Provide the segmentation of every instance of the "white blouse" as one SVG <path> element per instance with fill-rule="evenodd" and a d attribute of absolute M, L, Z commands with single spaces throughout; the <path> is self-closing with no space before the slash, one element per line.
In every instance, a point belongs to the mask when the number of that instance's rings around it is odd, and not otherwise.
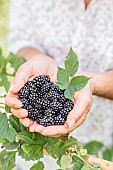
<path fill-rule="evenodd" d="M 74 49 L 78 57 L 80 64 L 79 71 L 104 72 L 113 69 L 113 0 L 92 0 L 87 9 L 85 9 L 85 5 L 84 0 L 36 0 L 11 0 L 11 7 L 9 21 L 8 44 L 9 51 L 16 53 L 20 49 L 24 47 L 34 47 L 53 57 L 57 61 L 59 65 L 62 65 L 67 53 L 71 47 Z M 90 112 L 86 120 L 83 125 L 78 128 L 71 133 L 74 136 L 83 143 L 93 140 L 97 140 L 101 141 L 108 146 L 112 144 L 113 124 L 113 101 L 101 97 L 93 96 L 93 104 Z"/>

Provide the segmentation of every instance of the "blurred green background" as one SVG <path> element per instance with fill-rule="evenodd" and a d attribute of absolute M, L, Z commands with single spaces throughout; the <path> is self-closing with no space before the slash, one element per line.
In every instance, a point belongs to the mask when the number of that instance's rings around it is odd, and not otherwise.
<path fill-rule="evenodd" d="M 9 0 L 0 0 L 0 46 L 3 46 L 1 47 L 6 48 L 7 44 L 6 42 L 7 30 L 8 26 L 7 28 L 8 24 L 8 19 L 9 5 Z"/>

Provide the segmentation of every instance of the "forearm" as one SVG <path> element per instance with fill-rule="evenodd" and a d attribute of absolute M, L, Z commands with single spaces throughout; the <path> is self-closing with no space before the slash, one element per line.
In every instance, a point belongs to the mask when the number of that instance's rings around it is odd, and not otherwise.
<path fill-rule="evenodd" d="M 97 95 L 111 99 L 113 99 L 113 70 L 111 71 L 110 71 L 98 74 L 94 76 L 94 81 L 95 83 L 94 90 L 93 94 L 96 95 Z"/>
<path fill-rule="evenodd" d="M 111 71 L 110 71 L 102 73 L 96 73 L 90 72 L 82 73 L 85 75 L 89 77 L 93 77 L 90 79 L 90 81 L 92 88 L 93 95 L 101 96 L 106 98 L 113 99 L 113 70 Z"/>
<path fill-rule="evenodd" d="M 31 59 L 33 56 L 38 55 L 36 56 L 40 55 L 44 55 L 42 52 L 34 48 L 30 47 L 28 47 L 20 49 L 17 53 L 17 55 L 21 56 L 25 58 L 25 60 L 28 60 Z"/>

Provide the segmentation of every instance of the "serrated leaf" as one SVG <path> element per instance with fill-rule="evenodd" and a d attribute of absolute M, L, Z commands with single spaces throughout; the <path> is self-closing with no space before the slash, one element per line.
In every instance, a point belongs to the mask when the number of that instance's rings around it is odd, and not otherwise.
<path fill-rule="evenodd" d="M 46 145 L 46 149 L 49 155 L 50 155 L 54 158 L 58 157 L 61 158 L 62 156 L 62 155 L 66 154 L 67 149 L 71 146 L 74 145 L 75 145 L 75 148 L 76 146 L 78 150 L 82 149 L 82 147 L 80 143 L 74 138 L 73 137 L 69 137 L 67 141 L 64 141 L 66 142 L 60 140 L 60 138 L 50 138 L 49 136 L 48 141 Z"/>
<path fill-rule="evenodd" d="M 42 161 L 38 161 L 40 162 L 34 164 L 30 169 L 31 170 L 44 170 L 44 165 Z"/>
<path fill-rule="evenodd" d="M 43 134 L 38 133 L 34 133 L 34 139 L 36 142 L 36 143 L 40 145 L 40 143 L 42 147 L 43 146 L 47 143 L 48 137 L 46 136 L 41 135 Z"/>
<path fill-rule="evenodd" d="M 7 150 L 11 150 L 18 149 L 20 146 L 20 144 L 16 142 L 10 142 L 7 140 L 5 140 L 2 144 L 5 148 Z"/>
<path fill-rule="evenodd" d="M 75 53 L 72 48 L 71 48 L 68 54 L 67 55 L 65 62 L 65 66 L 66 72 L 68 76 L 73 77 L 77 71 L 78 69 L 79 64 L 78 59 Z"/>
<path fill-rule="evenodd" d="M 8 57 L 8 60 L 13 68 L 17 69 L 25 62 L 24 58 L 18 56 L 14 54 L 10 53 Z"/>
<path fill-rule="evenodd" d="M 66 71 L 66 70 L 62 68 L 58 68 L 57 77 L 57 85 L 61 84 L 63 88 L 64 85 L 64 87 L 68 86 L 69 80 L 69 76 L 67 76 Z"/>
<path fill-rule="evenodd" d="M 70 83 L 70 86 L 73 86 L 75 90 L 76 91 L 82 89 L 84 86 L 85 88 L 85 86 L 90 78 L 89 78 L 85 76 L 77 76 L 73 78 Z"/>
<path fill-rule="evenodd" d="M 16 135 L 16 141 L 20 141 L 19 140 L 32 144 L 36 144 L 36 141 L 32 139 L 33 133 L 31 133 L 28 131 L 23 131 L 21 132 Z"/>
<path fill-rule="evenodd" d="M 73 170 L 82 170 L 80 169 L 84 166 L 84 162 L 82 160 L 75 156 L 72 157 L 72 158 L 74 165 Z"/>
<path fill-rule="evenodd" d="M 18 156 L 20 156 L 27 161 L 34 160 L 35 160 L 35 159 L 31 157 L 24 152 L 22 148 L 18 148 Z"/>
<path fill-rule="evenodd" d="M 4 150 L 3 149 L 0 153 L 0 164 L 1 168 L 0 166 L 1 170 L 10 170 L 14 168 L 15 166 L 15 156 L 16 152 L 8 152 Z"/>
<path fill-rule="evenodd" d="M 72 157 L 70 156 L 63 155 L 61 158 L 61 166 L 62 170 L 66 170 L 72 162 Z"/>
<path fill-rule="evenodd" d="M 5 113 L 0 113 L 0 138 L 4 138 L 8 140 L 10 141 L 8 142 L 12 142 L 16 140 L 15 139 L 17 133 L 13 127 L 9 124 L 7 117 Z"/>
<path fill-rule="evenodd" d="M 25 153 L 31 157 L 35 158 L 35 157 L 39 156 L 39 158 L 43 157 L 43 148 L 40 144 L 39 146 L 36 142 L 36 144 L 23 144 L 21 147 Z"/>
<path fill-rule="evenodd" d="M 72 99 L 74 97 L 75 89 L 73 85 L 71 85 L 73 86 L 69 85 L 64 92 L 65 98 Z"/>

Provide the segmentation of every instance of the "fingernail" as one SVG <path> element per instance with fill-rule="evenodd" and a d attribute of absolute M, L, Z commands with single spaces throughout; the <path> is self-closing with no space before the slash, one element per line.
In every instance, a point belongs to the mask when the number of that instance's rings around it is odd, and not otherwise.
<path fill-rule="evenodd" d="M 74 125 L 76 121 L 74 118 L 69 122 L 69 125 L 68 123 L 69 128 L 72 128 Z"/>
<path fill-rule="evenodd" d="M 10 92 L 11 91 L 15 88 L 16 84 L 12 84 L 10 88 Z"/>

